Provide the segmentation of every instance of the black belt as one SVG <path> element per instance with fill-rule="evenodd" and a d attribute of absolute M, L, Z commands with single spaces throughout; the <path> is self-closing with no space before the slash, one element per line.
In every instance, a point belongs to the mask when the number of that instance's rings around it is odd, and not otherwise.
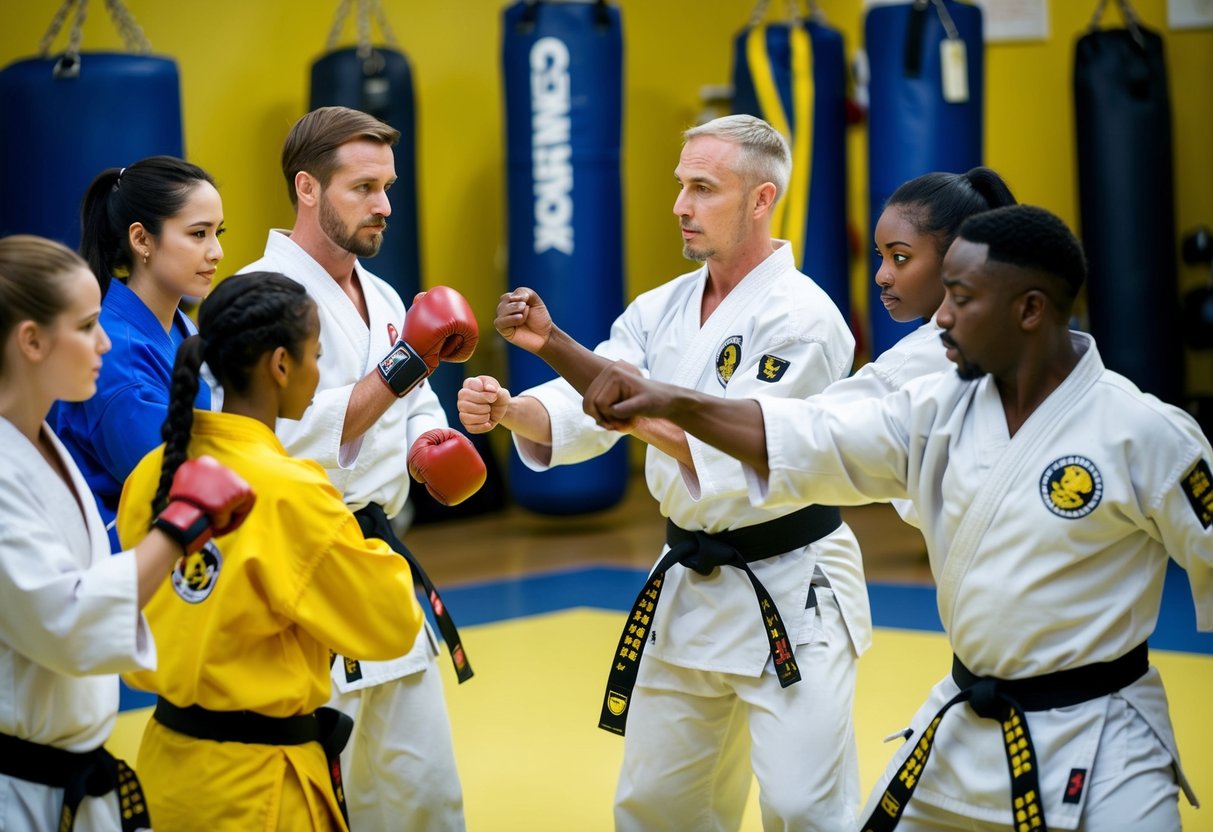
<path fill-rule="evenodd" d="M 407 561 L 411 569 L 414 580 L 422 585 L 440 631 L 448 647 L 459 683 L 465 682 L 474 675 L 462 645 L 457 628 L 435 586 L 416 558 L 394 532 L 384 510 L 380 505 L 371 503 L 354 513 L 365 537 L 383 540 Z M 353 681 L 362 677 L 358 660 L 345 658 L 346 680 Z"/>
<path fill-rule="evenodd" d="M 732 566 L 745 571 L 754 589 L 776 671 L 782 688 L 798 682 L 801 678 L 782 618 L 774 601 L 749 567 L 748 563 L 780 555 L 808 545 L 835 531 L 842 523 L 839 508 L 813 505 L 765 523 L 714 534 L 687 531 L 668 521 L 666 541 L 670 549 L 655 567 L 635 601 L 622 633 L 608 680 L 598 727 L 620 735 L 625 733 L 629 701 L 666 572 L 677 563 L 706 576 L 720 566 Z"/>
<path fill-rule="evenodd" d="M 60 819 L 56 828 L 62 832 L 72 831 L 79 806 L 85 796 L 100 797 L 117 790 L 123 832 L 152 828 L 142 788 L 134 771 L 122 760 L 114 757 L 103 747 L 87 752 L 71 752 L 0 733 L 0 773 L 18 779 L 64 790 Z"/>
<path fill-rule="evenodd" d="M 895 828 L 920 778 L 930 753 L 938 726 L 946 712 L 955 704 L 967 701 L 978 716 L 999 721 L 1002 725 L 1005 751 L 1010 771 L 1013 821 L 1012 828 L 1048 832 L 1038 781 L 1038 763 L 1028 728 L 1026 712 L 1047 710 L 1075 705 L 1117 692 L 1141 678 L 1149 668 L 1147 643 L 1143 643 L 1117 659 L 1024 679 L 1012 680 L 976 676 L 954 655 L 952 677 L 961 691 L 941 708 L 920 737 L 916 746 L 884 792 L 877 807 L 862 828 L 864 832 L 888 832 Z"/>
<path fill-rule="evenodd" d="M 320 744 L 325 753 L 334 793 L 343 817 L 349 825 L 339 758 L 350 737 L 354 721 L 349 716 L 333 708 L 321 707 L 312 714 L 287 717 L 271 717 L 250 711 L 214 711 L 198 706 L 179 707 L 159 696 L 152 717 L 162 725 L 180 734 L 207 741 L 290 746 L 315 742 Z"/>

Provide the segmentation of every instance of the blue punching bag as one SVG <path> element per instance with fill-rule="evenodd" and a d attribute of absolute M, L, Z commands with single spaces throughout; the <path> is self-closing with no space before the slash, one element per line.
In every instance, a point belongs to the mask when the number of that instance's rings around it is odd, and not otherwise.
<path fill-rule="evenodd" d="M 508 171 L 507 202 L 510 287 L 530 286 L 543 298 L 557 324 L 579 342 L 592 347 L 607 337 L 611 324 L 623 309 L 622 195 L 620 173 L 622 90 L 622 36 L 619 10 L 599 2 L 516 2 L 503 14 L 503 53 Z M 626 488 L 628 472 L 627 443 L 619 442 L 607 453 L 586 462 L 539 473 L 530 470 L 512 453 L 509 474 L 513 497 L 526 508 L 546 514 L 572 514 L 600 510 L 618 503 Z M 508 352 L 510 388 L 516 393 L 555 377 L 546 364 L 522 350 L 511 348 Z"/>
<path fill-rule="evenodd" d="M 408 58 L 395 47 L 395 40 L 381 14 L 378 20 L 388 47 L 370 44 L 369 11 L 364 3 L 359 6 L 359 44 L 355 47 L 335 49 L 346 5 L 342 4 L 329 39 L 326 52 L 311 66 L 309 110 L 325 106 L 342 106 L 368 113 L 399 131 L 400 138 L 394 150 L 397 179 L 390 193 L 392 213 L 378 254 L 366 266 L 394 287 L 408 306 L 421 287 L 418 221 L 416 164 L 416 123 L 413 78 Z"/>
<path fill-rule="evenodd" d="M 748 26 L 735 37 L 732 78 L 734 90 L 733 111 L 763 118 L 788 139 L 793 151 L 793 168 L 788 190 L 776 208 L 771 230 L 776 237 L 790 240 L 800 268 L 830 295 L 846 320 L 850 321 L 846 170 L 846 66 L 842 34 L 816 19 L 792 19 L 784 23 L 763 24 L 758 10 Z"/>
<path fill-rule="evenodd" d="M 1099 10 L 1089 32 L 1077 40 L 1073 73 L 1081 236 L 1089 267 L 1087 294 L 1090 328 L 1107 367 L 1128 377 L 1142 389 L 1176 405 L 1182 402 L 1184 371 L 1177 268 L 1171 109 L 1162 37 L 1126 15 L 1128 28 L 1097 30 Z"/>
<path fill-rule="evenodd" d="M 865 23 L 865 48 L 870 65 L 869 152 L 869 242 L 887 198 L 905 181 L 932 171 L 963 172 L 982 164 L 984 60 L 982 17 L 980 7 L 948 0 L 916 0 L 912 3 L 876 6 L 868 10 Z M 869 313 L 874 358 L 916 327 L 915 323 L 896 323 L 885 311 L 876 292 L 872 292 Z M 873 253 L 869 272 L 874 275 L 879 265 L 879 257 Z"/>
<path fill-rule="evenodd" d="M 89 184 L 104 168 L 124 166 L 151 155 L 183 156 L 182 120 L 178 68 L 171 59 L 143 54 L 79 52 L 84 6 L 81 1 L 66 52 L 55 58 L 47 53 L 63 19 L 61 14 L 44 37 L 37 57 L 19 60 L 0 70 L 0 108 L 6 128 L 0 130 L 0 195 L 0 236 L 25 232 L 55 239 L 74 249 L 80 242 L 80 203 Z M 148 53 L 149 45 L 123 10 L 116 19 L 130 49 Z M 111 13 L 122 6 L 114 3 Z"/>

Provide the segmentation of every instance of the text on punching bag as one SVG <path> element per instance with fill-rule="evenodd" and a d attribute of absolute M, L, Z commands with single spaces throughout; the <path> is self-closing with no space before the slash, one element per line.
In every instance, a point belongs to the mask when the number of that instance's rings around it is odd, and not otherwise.
<path fill-rule="evenodd" d="M 534 247 L 536 254 L 553 249 L 572 256 L 574 248 L 572 218 L 573 169 L 571 164 L 569 52 L 565 42 L 553 37 L 545 37 L 536 41 L 530 51 L 532 114 L 532 150 L 535 228 Z"/>

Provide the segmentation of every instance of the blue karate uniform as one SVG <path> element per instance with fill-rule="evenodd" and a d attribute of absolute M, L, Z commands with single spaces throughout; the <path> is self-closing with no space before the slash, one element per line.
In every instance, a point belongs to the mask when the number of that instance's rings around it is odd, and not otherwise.
<path fill-rule="evenodd" d="M 104 358 L 95 396 L 83 402 L 60 402 L 57 408 L 55 430 L 87 481 L 109 531 L 112 551 L 120 550 L 113 522 L 124 481 L 145 454 L 162 443 L 161 428 L 167 412 L 172 372 L 177 349 L 185 338 L 197 332 L 195 324 L 178 308 L 170 332 L 166 332 L 154 314 L 130 288 L 115 279 L 103 300 L 100 322 L 114 345 Z M 211 406 L 210 386 L 202 382 L 194 407 L 208 411 Z"/>

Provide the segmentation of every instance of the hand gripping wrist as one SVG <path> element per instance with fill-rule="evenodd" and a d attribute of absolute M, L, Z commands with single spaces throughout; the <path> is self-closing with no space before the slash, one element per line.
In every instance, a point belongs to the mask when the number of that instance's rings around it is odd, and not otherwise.
<path fill-rule="evenodd" d="M 406 395 L 428 376 L 429 368 L 419 354 L 406 342 L 402 339 L 397 341 L 389 352 L 377 365 L 379 376 L 388 387 L 398 398 Z"/>

